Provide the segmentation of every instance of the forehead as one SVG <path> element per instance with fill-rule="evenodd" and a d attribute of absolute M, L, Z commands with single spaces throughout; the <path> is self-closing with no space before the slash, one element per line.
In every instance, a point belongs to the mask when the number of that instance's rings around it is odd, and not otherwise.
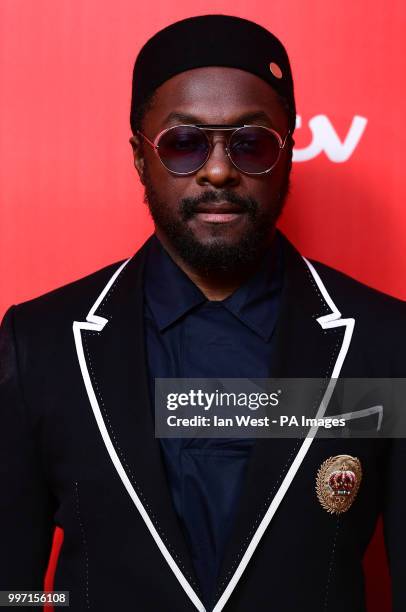
<path fill-rule="evenodd" d="M 262 79 L 251 73 L 236 68 L 220 67 L 205 67 L 189 70 L 181 73 L 168 80 L 156 90 L 152 110 L 148 113 L 151 126 L 157 129 L 176 122 L 167 117 L 176 113 L 194 116 L 199 123 L 234 123 L 241 115 L 258 112 L 267 114 L 270 126 L 282 129 L 287 128 L 287 113 L 280 99 L 274 89 Z"/>

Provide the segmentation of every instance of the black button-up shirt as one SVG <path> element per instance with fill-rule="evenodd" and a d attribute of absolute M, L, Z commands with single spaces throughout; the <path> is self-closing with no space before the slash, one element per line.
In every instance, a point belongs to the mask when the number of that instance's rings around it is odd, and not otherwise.
<path fill-rule="evenodd" d="M 144 279 L 145 306 L 144 311 L 151 397 L 154 398 L 154 381 L 155 377 L 170 378 L 265 378 L 270 376 L 273 344 L 272 337 L 278 313 L 283 276 L 282 251 L 277 234 L 258 271 L 229 297 L 221 301 L 210 301 L 175 263 L 154 234 L 147 258 Z M 242 485 L 246 464 L 254 443 L 252 439 L 200 439 L 160 439 L 161 447 L 174 506 L 189 545 L 194 565 L 202 590 L 206 606 L 210 607 L 217 576 Z"/>

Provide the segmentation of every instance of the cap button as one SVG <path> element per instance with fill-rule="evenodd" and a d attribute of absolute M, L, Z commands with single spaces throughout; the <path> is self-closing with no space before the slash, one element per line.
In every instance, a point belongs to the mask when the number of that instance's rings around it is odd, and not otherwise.
<path fill-rule="evenodd" d="M 282 71 L 280 67 L 277 63 L 273 62 L 272 61 L 269 65 L 269 68 L 271 72 L 277 79 L 281 79 L 283 75 Z"/>

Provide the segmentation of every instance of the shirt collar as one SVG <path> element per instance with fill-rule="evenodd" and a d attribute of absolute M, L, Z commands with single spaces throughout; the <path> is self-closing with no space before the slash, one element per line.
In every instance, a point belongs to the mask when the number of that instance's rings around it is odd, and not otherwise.
<path fill-rule="evenodd" d="M 151 246 L 148 253 L 145 270 L 144 287 L 146 302 L 160 331 L 162 331 L 196 307 L 208 301 L 205 295 L 189 278 L 173 260 L 164 248 L 155 234 L 151 238 Z M 231 295 L 221 302 L 225 308 L 264 340 L 268 341 L 272 333 L 275 322 L 275 309 L 270 309 L 270 302 L 276 303 L 281 291 L 283 279 L 283 269 L 281 241 L 277 232 L 256 273 L 244 283 Z"/>
<path fill-rule="evenodd" d="M 223 301 L 223 305 L 237 318 L 265 340 L 268 341 L 274 328 L 283 281 L 283 254 L 281 240 L 277 232 L 271 245 L 265 254 L 259 268 L 254 275 L 243 284 L 232 294 Z"/>
<path fill-rule="evenodd" d="M 160 331 L 162 331 L 192 309 L 207 300 L 206 296 L 201 291 L 189 278 L 174 261 L 164 248 L 155 234 L 151 238 L 151 245 L 147 255 L 144 283 L 145 298 Z"/>

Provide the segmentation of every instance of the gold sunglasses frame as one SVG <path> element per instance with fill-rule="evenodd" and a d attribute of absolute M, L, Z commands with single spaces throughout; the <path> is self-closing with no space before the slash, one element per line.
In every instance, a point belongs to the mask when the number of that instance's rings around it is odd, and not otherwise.
<path fill-rule="evenodd" d="M 268 174 L 276 166 L 279 161 L 282 150 L 285 148 L 290 131 L 289 130 L 283 139 L 276 130 L 263 126 L 254 124 L 238 125 L 206 124 L 178 124 L 160 131 L 153 140 L 149 139 L 145 134 L 138 130 L 137 133 L 152 147 L 165 169 L 172 174 L 179 176 L 186 176 L 194 174 L 200 170 L 208 161 L 212 152 L 213 146 L 212 140 L 207 136 L 206 131 L 229 131 L 232 133 L 228 136 L 225 148 L 226 153 L 230 161 L 237 170 L 244 174 L 258 176 Z M 159 154 L 159 141 L 168 131 L 181 127 L 193 127 L 199 129 L 204 133 L 209 145 L 207 156 L 203 163 L 197 168 L 188 172 L 177 172 L 170 169 L 166 166 Z M 278 157 L 271 167 L 261 172 L 248 172 L 239 168 L 232 158 L 228 146 L 229 142 L 233 135 L 240 130 L 249 127 L 261 128 L 266 130 L 275 136 L 279 145 Z"/>

